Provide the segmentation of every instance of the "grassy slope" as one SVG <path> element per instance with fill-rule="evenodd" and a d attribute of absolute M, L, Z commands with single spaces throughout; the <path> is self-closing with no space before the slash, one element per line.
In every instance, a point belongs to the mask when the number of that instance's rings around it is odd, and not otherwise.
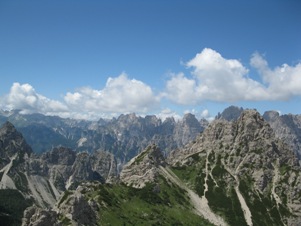
<path fill-rule="evenodd" d="M 148 184 L 142 189 L 137 189 L 126 186 L 122 184 L 116 185 L 102 185 L 98 184 L 90 191 L 85 194 L 86 198 L 90 200 L 92 199 L 101 205 L 99 212 L 99 225 L 179 225 L 191 225 L 208 226 L 212 225 L 208 221 L 193 213 L 191 205 L 185 191 L 174 185 L 169 183 L 161 176 L 156 184 Z"/>
<path fill-rule="evenodd" d="M 225 183 L 225 178 L 230 178 L 231 176 L 224 168 L 221 163 L 220 156 L 214 156 L 209 163 L 209 168 L 211 171 L 213 178 L 209 175 L 207 180 L 208 190 L 205 195 L 209 203 L 210 208 L 221 216 L 227 221 L 229 225 L 246 225 L 239 201 L 234 189 L 234 184 L 228 183 L 230 184 Z M 266 194 L 260 194 L 260 198 L 258 195 L 259 192 L 254 190 L 254 186 L 246 176 L 245 178 L 241 178 L 239 188 L 246 201 L 249 208 L 252 214 L 252 218 L 254 226 L 256 225 L 260 226 L 267 225 L 283 225 L 280 215 L 285 216 L 291 215 L 285 206 L 281 205 L 281 213 L 277 209 L 275 200 L 271 198 L 270 193 Z M 191 188 L 197 192 L 199 196 L 203 196 L 204 194 L 205 172 L 204 174 L 205 163 L 204 159 L 195 154 L 193 157 L 194 162 L 188 166 L 176 167 L 173 168 L 173 172 L 183 181 L 188 184 Z"/>

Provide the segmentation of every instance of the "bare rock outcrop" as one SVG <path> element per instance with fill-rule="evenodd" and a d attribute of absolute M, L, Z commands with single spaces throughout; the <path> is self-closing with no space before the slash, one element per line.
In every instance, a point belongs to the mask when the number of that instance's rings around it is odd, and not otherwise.
<path fill-rule="evenodd" d="M 130 186 L 137 188 L 143 188 L 146 184 L 151 182 L 155 182 L 156 179 L 159 173 L 159 166 L 164 166 L 166 163 L 163 155 L 159 148 L 155 145 L 150 145 L 142 152 L 125 165 L 123 169 L 120 174 L 120 180 L 124 183 Z"/>

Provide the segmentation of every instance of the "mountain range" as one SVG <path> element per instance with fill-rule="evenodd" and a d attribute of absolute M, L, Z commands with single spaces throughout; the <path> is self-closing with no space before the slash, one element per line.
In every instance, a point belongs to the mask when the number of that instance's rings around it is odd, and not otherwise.
<path fill-rule="evenodd" d="M 35 153 L 42 153 L 50 150 L 54 147 L 61 145 L 72 149 L 78 152 L 86 151 L 90 153 L 100 149 L 114 154 L 119 163 L 123 164 L 128 161 L 151 143 L 157 144 L 166 153 L 176 148 L 181 147 L 194 139 L 209 124 L 205 119 L 197 120 L 193 114 L 187 113 L 180 121 L 173 118 L 168 118 L 163 121 L 155 116 L 147 116 L 143 117 L 133 114 L 121 115 L 117 118 L 109 120 L 100 119 L 97 121 L 92 121 L 69 119 L 65 119 L 55 116 L 47 116 L 40 114 L 22 114 L 16 111 L 4 111 L 0 112 L 0 125 L 9 120 L 22 134 Z"/>
<path fill-rule="evenodd" d="M 102 120 L 96 122 L 80 121 L 40 115 L 22 115 L 15 113 L 2 112 L 1 120 L 14 119 L 13 123 L 5 122 L 0 131 L 0 222 L 4 225 L 166 225 L 301 225 L 301 171 L 299 162 L 300 150 L 300 117 L 296 115 L 282 115 L 272 110 L 261 115 L 255 110 L 247 110 L 231 106 L 218 115 L 213 122 L 198 121 L 193 115 L 187 113 L 181 121 L 170 119 L 162 121 L 154 116 L 139 117 L 134 114 L 124 115 L 110 121 Z M 62 142 L 46 151 L 33 151 L 21 129 L 28 128 L 32 125 L 47 129 L 53 134 L 60 134 L 67 141 L 78 145 L 66 147 Z M 133 142 L 123 147 L 129 141 Z"/>

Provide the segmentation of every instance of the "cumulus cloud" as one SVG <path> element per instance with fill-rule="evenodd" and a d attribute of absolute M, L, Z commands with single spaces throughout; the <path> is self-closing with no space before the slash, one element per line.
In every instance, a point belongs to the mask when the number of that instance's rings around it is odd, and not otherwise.
<path fill-rule="evenodd" d="M 270 69 L 266 60 L 259 53 L 255 53 L 252 57 L 250 62 L 253 67 L 257 69 L 267 87 L 267 91 L 269 94 L 269 99 L 273 100 L 286 100 L 294 96 L 301 96 L 301 63 L 299 63 L 295 66 L 289 66 L 288 64 L 284 64 L 273 69 Z"/>
<path fill-rule="evenodd" d="M 249 71 L 238 59 L 225 59 L 220 53 L 206 47 L 201 53 L 197 54 L 194 58 L 187 62 L 187 67 L 192 69 L 192 78 L 187 77 L 182 73 L 172 75 L 166 84 L 166 91 L 164 95 L 169 99 L 178 104 L 182 104 L 193 105 L 206 100 L 222 102 L 247 101 L 278 100 L 287 99 L 296 95 L 301 95 L 301 63 L 293 67 L 285 64 L 272 70 L 269 68 L 267 63 L 262 56 L 255 52 L 251 59 L 251 66 L 255 67 L 263 80 L 257 81 L 249 77 Z"/>
<path fill-rule="evenodd" d="M 150 87 L 142 82 L 134 79 L 130 79 L 124 73 L 117 77 L 108 79 L 104 88 L 99 90 L 88 87 L 79 88 L 75 93 L 68 92 L 64 97 L 64 101 L 60 102 L 61 101 L 52 100 L 36 92 L 32 86 L 28 84 L 24 84 L 14 83 L 11 88 L 9 94 L 0 99 L 0 107 L 4 109 L 20 109 L 22 113 L 40 113 L 48 115 L 58 115 L 62 117 L 66 117 L 88 119 L 96 119 L 100 117 L 108 118 L 109 117 L 116 116 L 122 113 L 128 113 L 132 112 L 139 113 L 146 113 L 159 107 L 160 97 L 155 95 Z"/>
<path fill-rule="evenodd" d="M 145 113 L 153 109 L 158 106 L 159 101 L 159 97 L 155 96 L 151 88 L 147 85 L 140 81 L 133 79 L 129 79 L 126 74 L 122 73 L 119 77 L 113 78 L 109 77 L 104 88 L 100 90 L 97 90 L 87 87 L 80 88 L 77 92 L 72 93 L 68 92 L 64 98 L 65 101 L 69 108 L 75 110 L 79 110 L 89 112 L 89 111 L 103 113 L 129 113 L 127 112 Z"/>
<path fill-rule="evenodd" d="M 185 105 L 186 104 L 196 104 L 198 99 L 197 88 L 196 80 L 185 77 L 183 73 L 178 73 L 180 74 L 173 74 L 171 75 L 171 79 L 167 82 L 166 87 L 166 91 L 164 94 L 164 96 L 173 101 L 177 103 Z"/>
<path fill-rule="evenodd" d="M 32 86 L 28 84 L 13 83 L 11 88 L 9 94 L 2 99 L 2 104 L 3 108 L 10 109 L 20 109 L 22 113 L 37 113 L 35 112 L 46 114 L 60 113 L 68 111 L 68 108 L 61 102 L 49 99 L 42 95 L 38 94 Z"/>

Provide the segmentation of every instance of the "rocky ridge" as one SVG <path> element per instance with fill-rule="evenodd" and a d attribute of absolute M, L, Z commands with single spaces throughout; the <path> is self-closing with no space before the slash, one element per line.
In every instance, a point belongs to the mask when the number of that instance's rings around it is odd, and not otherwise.
<path fill-rule="evenodd" d="M 183 170 L 189 168 L 197 172 L 197 175 L 191 175 L 189 182 L 196 190 L 200 196 L 205 196 L 210 206 L 214 211 L 218 210 L 229 216 L 226 219 L 230 225 L 239 220 L 241 224 L 252 225 L 295 225 L 295 223 L 301 221 L 301 205 L 300 201 L 301 195 L 301 173 L 297 158 L 286 143 L 276 137 L 273 130 L 258 112 L 254 110 L 244 110 L 238 119 L 231 122 L 222 119 L 213 121 L 196 141 L 196 142 L 185 147 L 184 149 L 172 152 L 167 161 L 176 169 L 179 174 L 179 169 Z M 228 200 L 234 206 L 240 206 L 241 210 L 235 209 L 231 212 L 228 207 L 225 206 L 223 211 L 221 200 Z M 261 209 L 260 214 L 258 211 L 259 205 Z M 236 220 L 231 216 L 236 215 Z M 242 218 L 240 213 L 244 213 Z M 219 196 L 219 200 L 215 199 Z"/>
<path fill-rule="evenodd" d="M 300 161 L 301 157 L 301 115 L 286 114 L 280 115 L 280 113 L 276 111 L 266 111 L 263 115 L 264 120 L 269 123 L 275 134 L 277 138 L 281 139 L 289 145 L 294 152 L 298 157 Z M 235 106 L 230 106 L 216 116 L 216 119 L 224 119 L 228 121 L 233 121 L 238 119 L 240 115 L 243 111 L 243 109 Z"/>
<path fill-rule="evenodd" d="M 151 183 L 155 182 L 158 176 L 159 172 L 159 166 L 164 166 L 166 165 L 164 157 L 162 153 L 159 148 L 155 145 L 151 145 L 142 152 L 127 163 L 123 168 L 120 174 L 120 180 L 127 185 L 137 188 L 143 188 L 147 183 Z"/>

